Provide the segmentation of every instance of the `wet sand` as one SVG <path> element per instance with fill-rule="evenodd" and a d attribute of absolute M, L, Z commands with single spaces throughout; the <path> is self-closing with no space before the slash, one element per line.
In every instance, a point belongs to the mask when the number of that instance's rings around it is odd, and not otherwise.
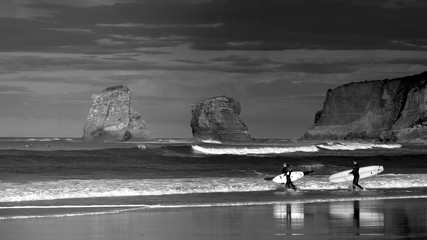
<path fill-rule="evenodd" d="M 112 214 L 64 217 L 52 217 L 25 219 L 0 220 L 0 233 L 1 239 L 14 240 L 51 240 L 124 239 L 173 239 L 177 240 L 200 239 L 355 239 L 386 239 L 415 238 L 422 239 L 427 238 L 427 199 L 413 199 L 353 201 L 314 203 L 297 203 L 249 206 L 205 207 L 149 209 Z"/>

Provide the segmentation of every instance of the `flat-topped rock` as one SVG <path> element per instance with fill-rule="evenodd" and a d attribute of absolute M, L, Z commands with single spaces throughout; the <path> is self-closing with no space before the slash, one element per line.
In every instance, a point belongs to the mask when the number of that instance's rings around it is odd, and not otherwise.
<path fill-rule="evenodd" d="M 133 110 L 131 103 L 131 97 L 132 91 L 126 86 L 113 86 L 93 95 L 92 94 L 93 103 L 86 120 L 85 126 L 84 127 L 83 140 L 88 141 L 104 141 L 108 142 L 117 141 L 126 141 L 130 140 L 135 141 L 142 140 L 146 140 L 151 138 L 145 122 L 140 114 Z"/>
<path fill-rule="evenodd" d="M 197 104 L 192 104 L 192 115 L 191 126 L 194 139 L 205 140 L 214 140 L 230 142 L 231 141 L 252 141 L 252 139 L 248 132 L 248 128 L 240 118 L 241 106 L 237 100 L 224 96 L 219 96 L 203 100 Z"/>

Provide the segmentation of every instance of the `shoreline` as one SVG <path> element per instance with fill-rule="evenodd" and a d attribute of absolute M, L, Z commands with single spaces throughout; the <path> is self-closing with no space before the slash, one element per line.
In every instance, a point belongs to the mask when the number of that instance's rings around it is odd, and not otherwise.
<path fill-rule="evenodd" d="M 12 212 L 24 214 L 29 210 L 34 213 L 42 213 L 46 211 L 55 211 L 59 213 L 71 211 L 76 211 L 89 210 L 93 212 L 97 209 L 105 209 L 103 210 L 138 208 L 157 210 L 164 209 L 195 208 L 230 207 L 269 206 L 280 204 L 300 204 L 323 203 L 357 201 L 371 201 L 394 200 L 419 199 L 427 199 L 427 187 L 418 187 L 420 188 L 390 189 L 369 189 L 365 191 L 356 192 L 347 190 L 309 190 L 293 192 L 279 190 L 263 191 L 241 192 L 226 192 L 204 193 L 184 194 L 131 196 L 111 197 L 79 198 L 14 202 L 4 202 L 0 204 L 0 218 L 7 212 L 9 216 Z"/>
<path fill-rule="evenodd" d="M 13 219 L 0 221 L 0 232 L 5 239 L 12 240 L 56 239 L 67 240 L 92 239 L 96 237 L 102 239 L 202 239 L 281 239 L 285 236 L 292 239 L 313 239 L 347 238 L 351 236 L 363 239 L 398 237 L 421 237 L 426 236 L 426 214 L 427 204 L 425 199 L 389 199 L 387 200 L 371 200 L 361 201 L 355 200 L 335 202 L 300 203 L 280 203 L 271 205 L 245 206 L 221 206 L 209 207 L 146 209 L 97 215 L 82 215 L 25 219 Z"/>

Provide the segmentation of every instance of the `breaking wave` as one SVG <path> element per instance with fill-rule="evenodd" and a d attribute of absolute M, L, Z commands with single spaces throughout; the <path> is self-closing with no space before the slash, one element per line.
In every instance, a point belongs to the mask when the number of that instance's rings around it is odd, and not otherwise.
<path fill-rule="evenodd" d="M 331 143 L 316 145 L 319 148 L 329 150 L 351 150 L 349 151 L 358 150 L 363 150 L 377 148 L 384 148 L 388 149 L 399 148 L 403 147 L 399 144 L 382 144 L 368 143 L 348 142 L 340 142 L 336 143 Z"/>
<path fill-rule="evenodd" d="M 236 147 L 214 148 L 209 148 L 196 145 L 193 145 L 192 148 L 194 152 L 206 154 L 217 155 L 231 154 L 234 155 L 255 155 L 278 154 L 288 153 L 301 152 L 316 152 L 320 149 L 313 145 L 311 146 L 291 147 L 262 147 L 240 148 Z"/>
<path fill-rule="evenodd" d="M 140 196 L 153 196 L 177 194 L 207 193 L 224 192 L 243 192 L 273 190 L 276 186 L 270 181 L 266 181 L 261 178 L 224 178 L 195 178 L 173 179 L 153 179 L 131 180 L 114 179 L 102 180 L 67 180 L 23 183 L 16 183 L 12 182 L 3 184 L 5 188 L 0 190 L 0 202 L 12 202 L 29 201 L 82 198 L 111 197 Z"/>
<path fill-rule="evenodd" d="M 83 198 L 112 197 L 147 196 L 154 196 L 180 194 L 212 193 L 247 192 L 276 190 L 282 186 L 274 182 L 265 180 L 261 177 L 247 177 L 241 178 L 219 177 L 213 177 L 210 178 L 157 179 L 125 180 L 116 179 L 102 180 L 71 180 L 31 182 L 27 183 L 15 182 L 3 183 L 4 188 L 0 190 L 0 202 L 13 202 Z M 368 189 L 393 189 L 397 188 L 402 189 L 427 187 L 427 174 L 381 174 L 373 177 L 360 180 L 361 185 Z M 314 175 L 305 177 L 294 182 L 297 187 L 301 190 L 312 191 L 318 191 L 348 189 L 350 183 L 331 183 L 328 179 L 328 175 Z"/>
<path fill-rule="evenodd" d="M 226 147 L 208 147 L 197 145 L 192 145 L 192 150 L 197 153 L 212 155 L 222 155 L 226 154 L 235 155 L 258 155 L 275 154 L 279 154 L 301 152 L 318 152 L 321 148 L 322 150 L 337 151 L 344 151 L 365 150 L 377 148 L 392 149 L 399 148 L 403 147 L 399 144 L 381 144 L 369 143 L 347 142 L 342 142 L 334 143 L 330 142 L 332 143 L 314 145 L 300 146 L 266 146 L 236 147 L 232 146 Z"/>
<path fill-rule="evenodd" d="M 222 142 L 217 140 L 208 139 L 206 140 L 202 140 L 203 143 L 218 144 L 222 144 Z"/>

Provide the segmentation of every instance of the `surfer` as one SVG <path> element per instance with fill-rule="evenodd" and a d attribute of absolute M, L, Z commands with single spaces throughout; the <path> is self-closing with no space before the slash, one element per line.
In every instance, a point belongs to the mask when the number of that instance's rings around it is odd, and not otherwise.
<path fill-rule="evenodd" d="M 296 191 L 297 189 L 293 183 L 292 184 L 291 176 L 292 170 L 292 166 L 289 164 L 283 163 L 282 173 L 284 173 L 286 177 L 286 182 L 285 187 L 289 189 L 292 189 Z"/>
<path fill-rule="evenodd" d="M 358 182 L 360 177 L 359 172 L 359 166 L 357 160 L 354 160 L 354 165 L 353 170 L 348 174 L 353 174 L 354 178 L 353 179 L 353 190 L 357 189 L 355 188 L 357 187 L 361 189 L 362 190 L 364 190 L 365 189 L 361 186 L 360 186 Z"/>

